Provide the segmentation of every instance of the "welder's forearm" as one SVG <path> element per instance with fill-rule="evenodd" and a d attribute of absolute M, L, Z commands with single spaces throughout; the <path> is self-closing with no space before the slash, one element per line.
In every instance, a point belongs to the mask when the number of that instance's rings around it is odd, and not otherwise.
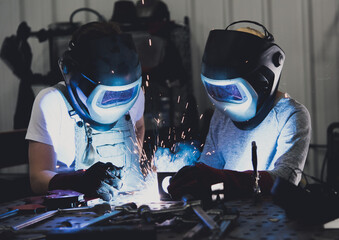
<path fill-rule="evenodd" d="M 143 117 L 137 121 L 136 124 L 135 129 L 136 127 L 136 135 L 138 143 L 139 148 L 139 152 L 141 153 L 143 146 L 144 137 L 145 133 L 145 128 L 144 119 Z"/>
<path fill-rule="evenodd" d="M 33 192 L 37 194 L 43 194 L 47 193 L 50 180 L 52 179 L 55 174 L 56 176 L 56 172 L 48 171 L 46 170 L 39 173 L 35 173 L 30 174 L 30 181 L 31 187 Z"/>
<path fill-rule="evenodd" d="M 48 185 L 51 178 L 56 174 L 55 169 L 55 161 L 56 163 L 55 157 L 54 150 L 53 146 L 38 142 L 30 141 L 29 144 L 29 166 L 30 182 L 32 191 L 38 194 L 42 194 L 48 192 Z"/>

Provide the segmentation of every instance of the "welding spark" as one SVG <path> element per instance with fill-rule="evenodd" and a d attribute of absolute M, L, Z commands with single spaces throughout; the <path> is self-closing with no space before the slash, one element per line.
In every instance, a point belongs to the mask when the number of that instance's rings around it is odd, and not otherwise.
<path fill-rule="evenodd" d="M 179 94 L 177 101 L 178 104 L 180 101 L 180 96 Z"/>
<path fill-rule="evenodd" d="M 189 128 L 188 131 L 189 133 L 191 130 L 191 128 Z M 192 144 L 193 144 L 193 143 L 192 142 Z"/>
<path fill-rule="evenodd" d="M 146 77 L 149 82 L 149 75 L 147 73 Z"/>
<path fill-rule="evenodd" d="M 200 151 L 195 150 L 195 147 L 188 142 L 180 142 L 175 144 L 170 148 L 160 148 L 155 152 L 154 159 L 154 163 L 156 167 L 158 172 L 175 172 L 184 166 L 194 164 L 200 156 Z"/>
<path fill-rule="evenodd" d="M 149 87 L 149 84 L 147 80 L 146 83 L 146 87 Z"/>
<path fill-rule="evenodd" d="M 187 101 L 185 108 L 186 110 L 188 107 L 189 103 Z"/>
<path fill-rule="evenodd" d="M 200 116 L 200 119 L 202 119 L 203 115 L 202 113 Z"/>
<path fill-rule="evenodd" d="M 152 46 L 152 42 L 150 38 L 149 41 L 149 46 Z"/>
<path fill-rule="evenodd" d="M 182 124 L 184 122 L 185 116 L 183 116 L 181 122 Z"/>

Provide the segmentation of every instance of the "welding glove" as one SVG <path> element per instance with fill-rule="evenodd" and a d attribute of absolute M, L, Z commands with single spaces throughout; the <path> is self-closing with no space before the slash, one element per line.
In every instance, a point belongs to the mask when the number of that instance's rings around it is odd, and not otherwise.
<path fill-rule="evenodd" d="M 86 170 L 80 170 L 72 172 L 62 173 L 57 174 L 50 180 L 49 185 L 49 190 L 62 189 L 74 190 L 81 193 L 85 193 L 85 197 L 99 197 L 106 201 L 109 201 L 113 198 L 114 194 L 113 188 L 120 189 L 122 186 L 121 177 L 122 179 L 122 168 L 116 167 L 112 163 L 108 162 L 108 163 L 97 162 Z"/>
<path fill-rule="evenodd" d="M 184 195 L 189 194 L 196 198 L 210 204 L 212 195 L 211 186 L 218 183 L 223 183 L 224 188 L 220 193 L 224 194 L 224 199 L 227 200 L 252 196 L 254 192 L 253 188 L 254 184 L 253 171 L 249 171 L 241 172 L 229 170 L 212 168 L 203 163 L 198 163 L 192 166 L 186 166 L 179 170 L 172 178 L 168 187 L 168 191 L 173 199 L 177 200 L 181 199 Z M 259 181 L 259 185 L 261 189 L 261 193 L 265 195 L 269 194 L 273 184 L 273 179 L 268 172 L 263 171 L 259 171 L 260 180 Z"/>

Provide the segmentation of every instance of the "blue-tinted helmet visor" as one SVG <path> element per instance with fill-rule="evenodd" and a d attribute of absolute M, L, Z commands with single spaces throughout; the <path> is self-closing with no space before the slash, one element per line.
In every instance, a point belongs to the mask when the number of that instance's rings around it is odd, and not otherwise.
<path fill-rule="evenodd" d="M 139 85 L 137 85 L 129 89 L 117 91 L 112 91 L 108 90 L 102 93 L 101 97 L 98 98 L 97 105 L 98 107 L 107 108 L 108 108 L 125 104 L 131 101 L 138 93 L 139 89 Z"/>
<path fill-rule="evenodd" d="M 235 83 L 230 84 L 226 85 L 219 85 L 211 84 L 208 82 L 204 81 L 204 85 L 205 85 L 207 91 L 211 97 L 220 102 L 241 103 L 247 100 L 247 97 L 242 89 Z"/>

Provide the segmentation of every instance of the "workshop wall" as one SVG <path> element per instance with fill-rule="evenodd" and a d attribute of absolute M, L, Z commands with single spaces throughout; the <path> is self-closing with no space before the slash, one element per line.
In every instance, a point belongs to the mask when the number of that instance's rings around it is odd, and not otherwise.
<path fill-rule="evenodd" d="M 305 105 L 310 110 L 313 131 L 312 144 L 326 144 L 326 130 L 329 124 L 339 120 L 339 83 L 338 79 L 339 71 L 339 0 L 333 0 L 320 1 L 314 0 L 211 0 L 164 0 L 170 11 L 171 19 L 182 24 L 185 16 L 189 16 L 191 33 L 191 44 L 194 91 L 200 113 L 204 113 L 206 109 L 212 107 L 208 100 L 200 80 L 200 64 L 205 43 L 210 30 L 216 28 L 224 28 L 233 21 L 247 19 L 262 22 L 275 37 L 277 42 L 286 53 L 286 60 L 281 79 L 280 89 L 287 92 L 294 98 Z M 0 43 L 7 36 L 14 34 L 20 22 L 26 21 L 33 31 L 37 31 L 43 28 L 47 28 L 50 23 L 68 21 L 71 13 L 75 10 L 82 7 L 89 7 L 99 12 L 107 19 L 111 18 L 115 1 L 107 0 L 63 0 L 59 1 L 47 0 L 0 0 Z M 16 103 L 19 81 L 4 63 L 0 60 L 0 112 L 0 131 L 5 131 L 13 129 L 13 119 Z M 44 74 L 49 71 L 48 42 L 39 43 L 37 39 L 31 38 L 29 42 L 33 52 L 32 72 Z M 306 168 L 307 172 L 313 175 L 319 176 L 324 153 L 322 149 L 312 148 Z M 89 13 L 84 13 L 78 15 L 76 20 L 84 22 L 97 19 Z M 44 86 L 34 88 L 37 93 Z"/>

